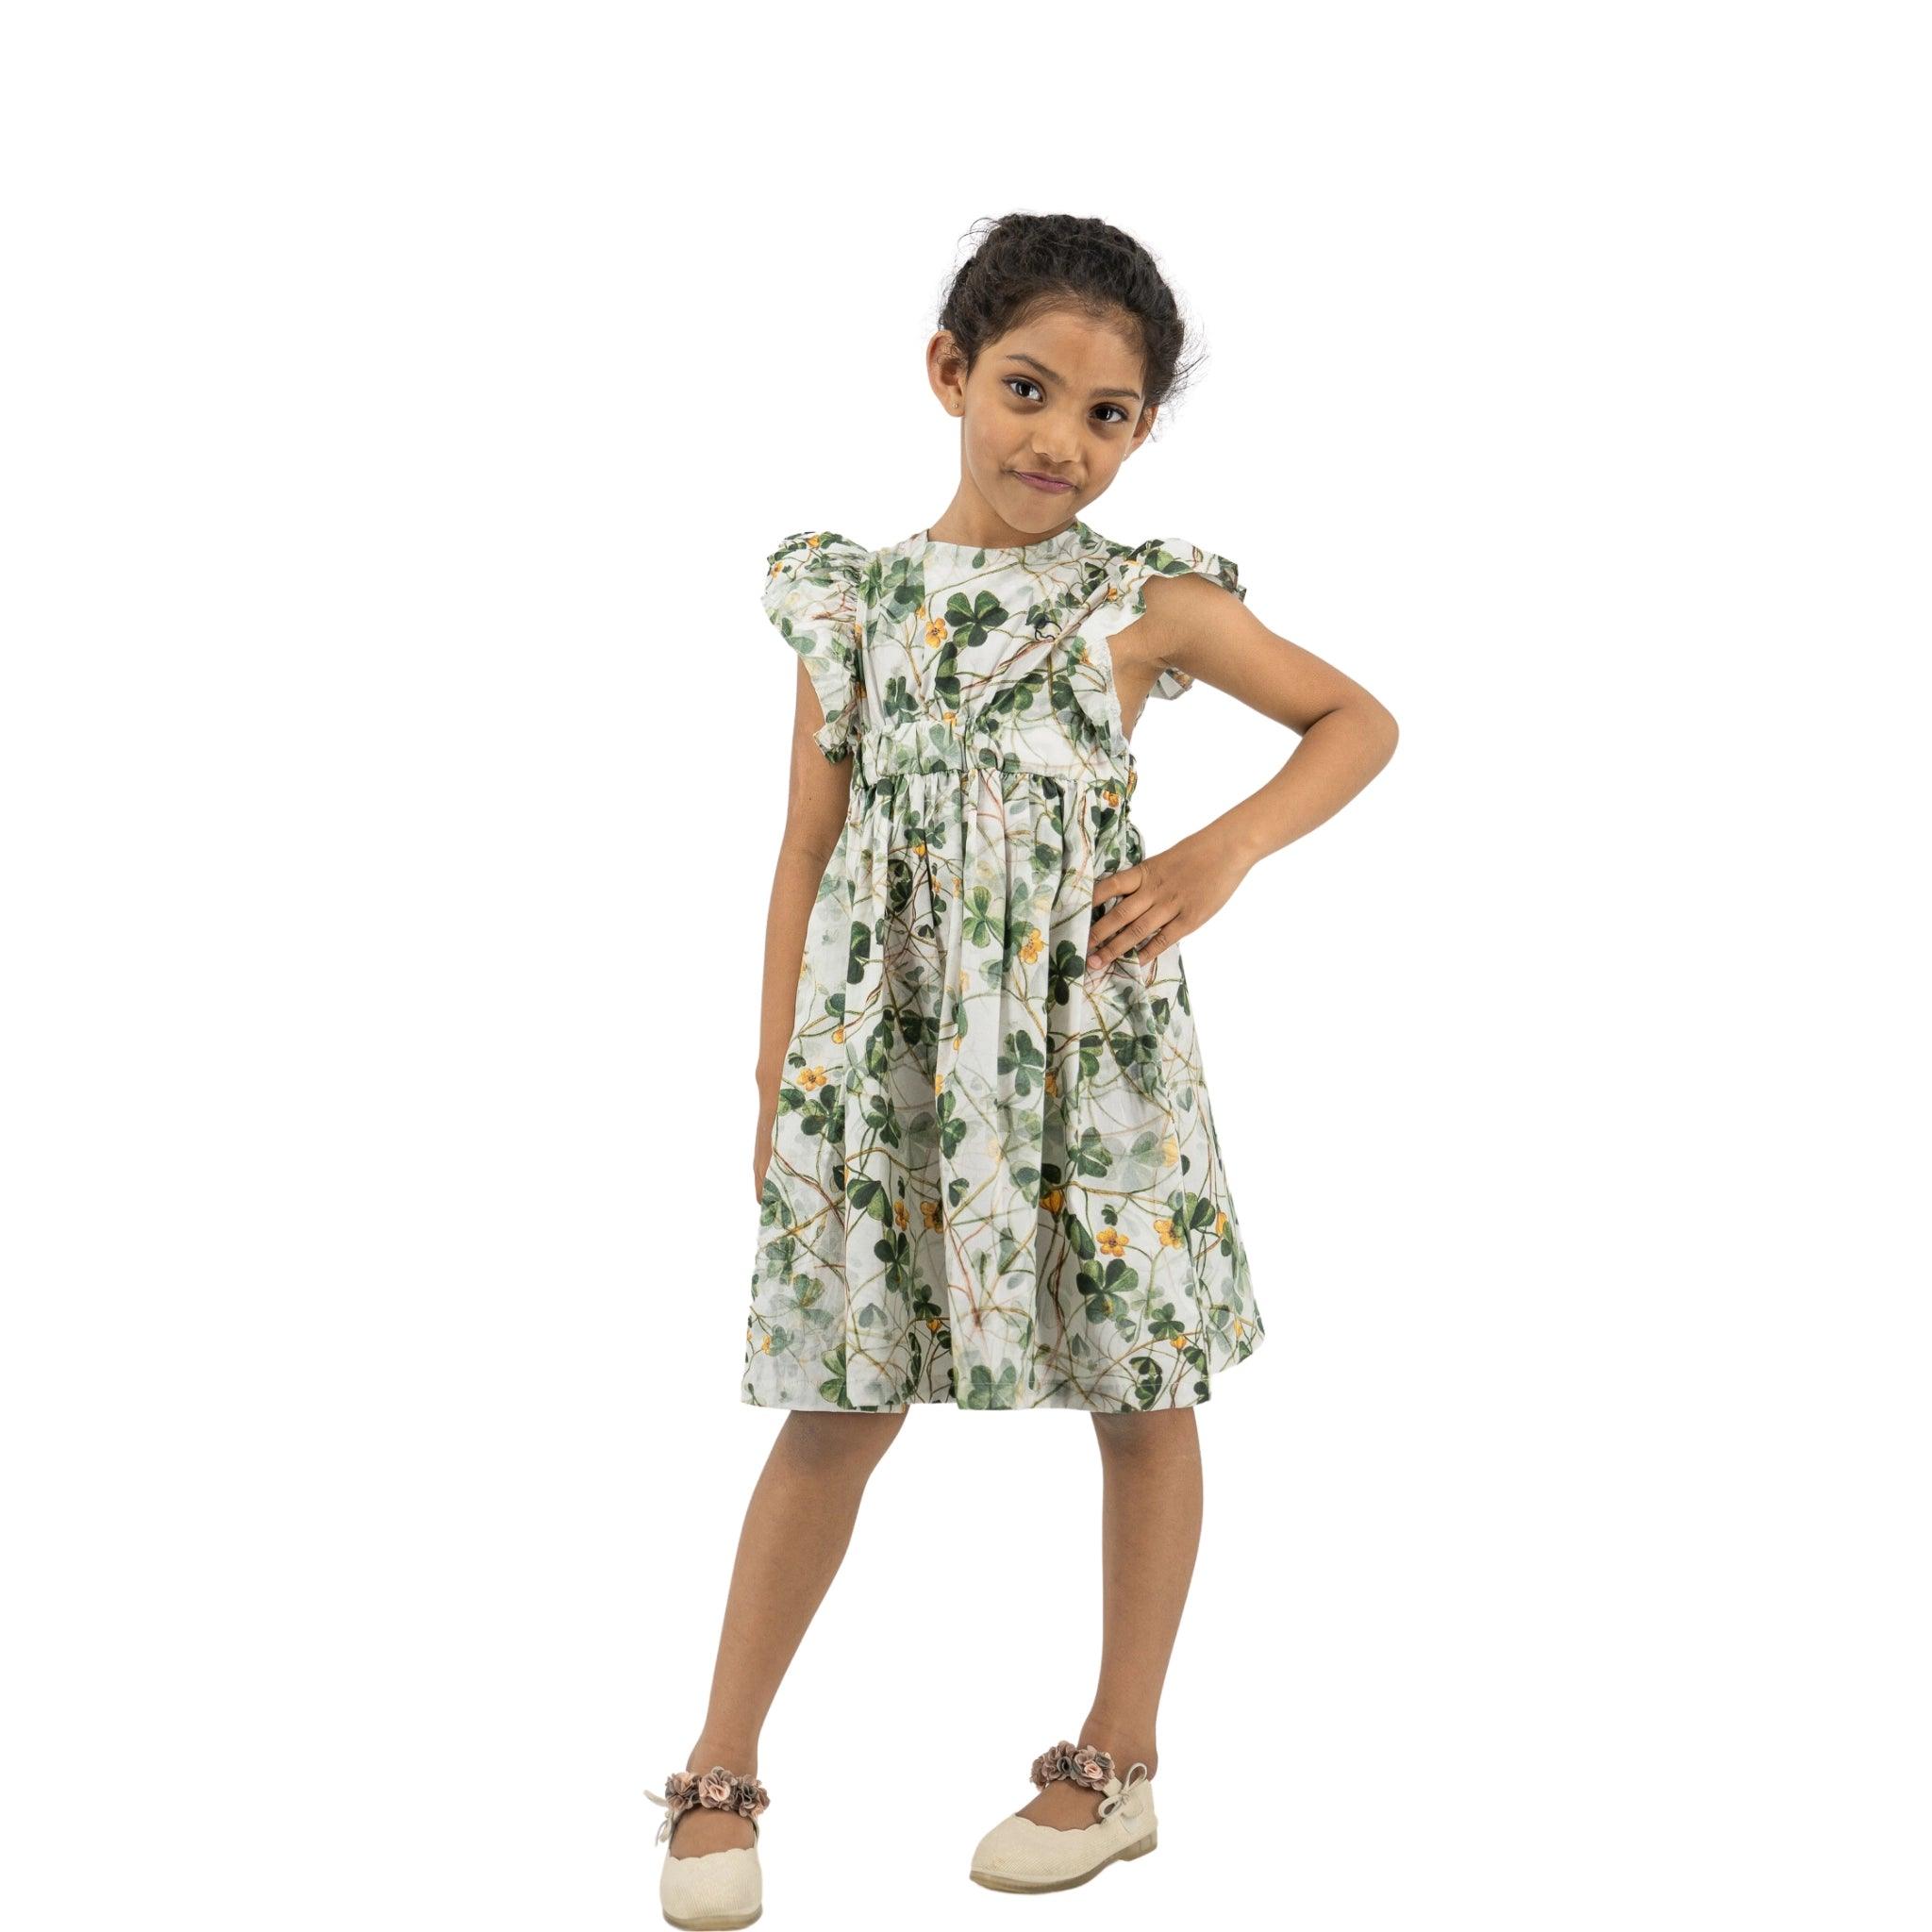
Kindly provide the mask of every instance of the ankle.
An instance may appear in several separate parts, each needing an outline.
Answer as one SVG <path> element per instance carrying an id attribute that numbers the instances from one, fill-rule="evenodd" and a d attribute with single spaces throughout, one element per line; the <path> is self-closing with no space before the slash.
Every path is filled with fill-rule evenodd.
<path id="1" fill-rule="evenodd" d="M 1114 1761 L 1116 1774 L 1124 1779 L 1132 1765 L 1138 1762 L 1145 1765 L 1147 1776 L 1151 1778 L 1158 1768 L 1158 1752 L 1152 1731 L 1131 1723 L 1121 1723 L 1098 1716 L 1089 1716 L 1075 1741 L 1093 1745 L 1108 1752 Z"/>
<path id="2" fill-rule="evenodd" d="M 709 1770 L 713 1765 L 722 1765 L 732 1774 L 755 1777 L 758 1770 L 758 1741 L 706 1734 L 692 1746 L 684 1769 L 699 1772 Z"/>

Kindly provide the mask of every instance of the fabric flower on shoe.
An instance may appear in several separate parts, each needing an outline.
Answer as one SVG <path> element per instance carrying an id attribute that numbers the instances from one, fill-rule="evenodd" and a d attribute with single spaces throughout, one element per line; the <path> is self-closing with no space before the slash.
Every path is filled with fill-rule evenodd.
<path id="1" fill-rule="evenodd" d="M 1032 1781 L 1042 1789 L 1051 1781 L 1067 1775 L 1069 1764 L 1075 1747 L 1071 1740 L 1062 1740 L 1038 1757 L 1033 1762 L 1030 1773 Z"/>

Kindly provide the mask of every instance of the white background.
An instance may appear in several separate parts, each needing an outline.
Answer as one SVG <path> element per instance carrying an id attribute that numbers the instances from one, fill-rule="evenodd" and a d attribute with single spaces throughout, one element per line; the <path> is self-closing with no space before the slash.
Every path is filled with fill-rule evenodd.
<path id="1" fill-rule="evenodd" d="M 1183 951 L 1268 1337 L 1203 1410 L 1208 1526 L 1161 1717 L 1162 1852 L 1038 1910 L 967 1884 L 967 1854 L 1087 1706 L 1098 1647 L 1097 1458 L 1079 1415 L 916 1413 L 874 1479 L 852 1548 L 765 1732 L 767 1923 L 1161 1925 L 1254 1911 L 1306 1928 L 1922 1927 L 1927 1923 L 1925 1049 L 1926 340 L 1924 85 L 1896 8 L 822 10 L 647 20 L 641 8 L 390 6 L 17 8 L 0 42 L 4 1112 L 7 1917 L 16 1924 L 624 1926 L 657 1923 L 654 1789 L 696 1736 L 741 1511 L 781 1418 L 741 1405 L 762 923 L 784 804 L 794 663 L 758 608 L 766 553 L 802 526 L 891 543 L 945 508 L 958 454 L 921 357 L 972 222 L 1016 208 L 1103 214 L 1156 252 L 1208 352 L 1190 394 L 1088 519 L 1117 541 L 1179 537 L 1236 559 L 1262 621 L 1360 678 L 1401 721 L 1396 760 L 1344 814 L 1266 861 Z M 1153 850 L 1263 782 L 1293 741 L 1205 685 L 1142 720 L 1138 815 Z"/>

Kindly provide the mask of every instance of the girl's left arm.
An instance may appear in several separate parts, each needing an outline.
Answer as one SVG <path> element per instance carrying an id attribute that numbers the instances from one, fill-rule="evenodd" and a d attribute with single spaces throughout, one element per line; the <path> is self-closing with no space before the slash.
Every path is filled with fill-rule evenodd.
<path id="1" fill-rule="evenodd" d="M 1190 677 L 1212 685 L 1297 733 L 1300 741 L 1273 778 L 1199 830 L 1135 865 L 1096 880 L 1094 905 L 1120 894 L 1109 912 L 1095 912 L 1090 930 L 1089 967 L 1104 967 L 1131 947 L 1141 962 L 1157 957 L 1217 911 L 1257 861 L 1320 825 L 1361 791 L 1391 758 L 1399 737 L 1395 718 L 1373 694 L 1338 668 L 1267 628 L 1239 597 L 1199 575 L 1151 579 L 1143 592 L 1148 652 Z"/>

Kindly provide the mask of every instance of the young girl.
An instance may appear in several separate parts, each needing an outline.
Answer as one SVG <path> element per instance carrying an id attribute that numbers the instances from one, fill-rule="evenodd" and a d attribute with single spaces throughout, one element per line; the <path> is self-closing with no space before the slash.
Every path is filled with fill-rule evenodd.
<path id="1" fill-rule="evenodd" d="M 1212 1114 L 1179 942 L 1221 908 L 1257 863 L 1339 810 L 1391 757 L 1395 722 L 1367 691 L 1254 617 L 1233 562 L 1178 540 L 1113 542 L 1084 521 L 1176 390 L 1184 331 L 1174 296 L 1145 250 L 1098 219 L 1012 214 L 994 225 L 953 282 L 926 353 L 931 389 L 958 425 L 959 474 L 951 503 L 930 526 L 880 549 L 824 529 L 794 534 L 770 555 L 763 605 L 798 661 L 791 805 L 769 914 L 754 1175 L 760 1214 L 741 1399 L 791 1410 L 754 1493 L 741 1537 L 706 1720 L 682 1769 L 665 1780 L 660 1903 L 675 1926 L 741 1927 L 759 1915 L 758 1740 L 775 1690 L 844 1553 L 865 1482 L 913 1406 L 1090 1411 L 1104 1465 L 1105 1629 L 1094 1698 L 1076 1730 L 1031 1760 L 1035 1796 L 979 1840 L 969 1875 L 1001 1890 L 1058 1890 L 1155 1847 L 1156 1709 L 1199 1541 L 1201 1478 L 1194 1410 L 1264 1337 Z M 1147 697 L 1176 698 L 1204 680 L 1300 735 L 1271 781 L 1168 849 L 1146 855 L 1129 809 L 1138 774 L 1128 737 Z"/>

